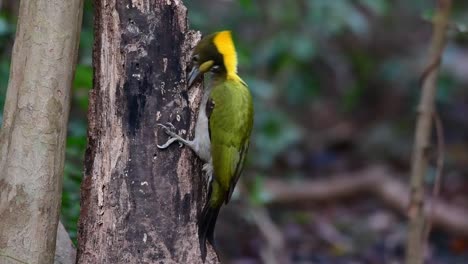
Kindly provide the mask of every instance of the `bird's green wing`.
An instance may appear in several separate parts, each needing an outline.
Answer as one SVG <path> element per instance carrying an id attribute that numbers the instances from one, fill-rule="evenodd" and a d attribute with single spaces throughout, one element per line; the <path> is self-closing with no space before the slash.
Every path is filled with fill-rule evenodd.
<path id="1" fill-rule="evenodd" d="M 250 141 L 248 138 L 244 143 L 240 151 L 237 159 L 235 160 L 236 168 L 234 172 L 234 176 L 231 180 L 228 193 L 226 197 L 225 203 L 227 204 L 229 202 L 235 187 L 240 176 L 243 170 L 244 165 L 245 163 L 246 155 L 248 151 Z"/>
<path id="2" fill-rule="evenodd" d="M 214 108 L 209 119 L 209 123 L 211 138 L 211 152 L 213 161 L 214 179 L 217 183 L 218 190 L 214 189 L 211 199 L 213 203 L 219 205 L 223 202 L 228 202 L 241 173 L 244 165 L 246 155 L 249 145 L 249 140 L 253 122 L 253 110 L 252 99 L 247 87 L 240 82 L 232 80 L 221 83 L 214 87 L 212 92 L 211 97 L 214 102 Z"/>

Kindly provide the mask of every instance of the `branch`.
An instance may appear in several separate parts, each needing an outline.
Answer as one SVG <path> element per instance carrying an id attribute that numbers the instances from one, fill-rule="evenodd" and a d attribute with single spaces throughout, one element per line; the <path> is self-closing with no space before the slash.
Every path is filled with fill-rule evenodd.
<path id="1" fill-rule="evenodd" d="M 407 215 L 407 198 L 410 192 L 409 188 L 402 182 L 398 180 L 384 166 L 374 166 L 358 172 L 333 175 L 323 180 L 310 180 L 302 181 L 298 184 L 291 183 L 280 180 L 274 180 L 270 179 L 265 182 L 265 188 L 268 192 L 269 198 L 266 205 L 285 204 L 295 204 L 309 202 L 319 202 L 345 198 L 358 195 L 366 194 L 378 199 L 403 215 Z M 468 236 L 468 210 L 453 205 L 445 201 L 437 199 L 428 199 L 429 203 L 424 209 L 425 215 L 431 215 L 431 221 L 434 226 L 456 234 Z M 430 209 L 429 204 L 432 204 L 433 209 Z"/>
<path id="2" fill-rule="evenodd" d="M 442 122 L 438 114 L 436 108 L 433 115 L 436 130 L 437 142 L 437 165 L 436 174 L 433 186 L 432 194 L 432 198 L 435 199 L 437 198 L 440 192 L 440 188 L 443 174 L 444 166 L 445 154 L 444 156 L 445 150 L 445 144 L 443 128 Z M 430 207 L 430 212 L 431 216 L 425 228 L 423 235 L 423 241 L 428 241 L 428 238 L 431 231 L 432 225 L 431 221 L 433 212 L 433 207 L 434 206 Z"/>
<path id="3" fill-rule="evenodd" d="M 414 148 L 411 172 L 411 186 L 410 203 L 408 212 L 409 216 L 409 232 L 407 242 L 407 247 L 406 264 L 419 264 L 423 262 L 423 242 L 425 226 L 424 199 L 424 188 L 423 184 L 429 158 L 428 154 L 432 124 L 432 117 L 434 113 L 434 102 L 436 90 L 436 84 L 439 67 L 446 39 L 446 34 L 451 6 L 451 0 L 438 0 L 438 5 L 434 22 L 434 29 L 427 67 L 423 75 L 422 86 L 422 93 L 418 109 L 419 113 L 416 127 Z"/>

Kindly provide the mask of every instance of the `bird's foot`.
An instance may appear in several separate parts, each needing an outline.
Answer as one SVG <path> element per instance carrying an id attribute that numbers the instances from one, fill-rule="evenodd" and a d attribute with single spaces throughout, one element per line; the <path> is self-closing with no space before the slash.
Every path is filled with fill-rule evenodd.
<path id="1" fill-rule="evenodd" d="M 167 122 L 165 125 L 158 123 L 157 125 L 163 128 L 164 132 L 171 137 L 162 145 L 157 145 L 158 148 L 163 149 L 167 148 L 168 147 L 173 143 L 177 141 L 178 141 L 179 145 L 179 147 L 182 147 L 185 140 L 177 134 L 175 133 L 176 129 L 174 125 L 171 123 Z"/>
<path id="2" fill-rule="evenodd" d="M 202 170 L 204 173 L 203 177 L 205 185 L 207 186 L 207 189 L 209 189 L 209 187 L 213 179 L 213 168 L 212 164 L 208 163 L 205 163 L 202 168 Z"/>

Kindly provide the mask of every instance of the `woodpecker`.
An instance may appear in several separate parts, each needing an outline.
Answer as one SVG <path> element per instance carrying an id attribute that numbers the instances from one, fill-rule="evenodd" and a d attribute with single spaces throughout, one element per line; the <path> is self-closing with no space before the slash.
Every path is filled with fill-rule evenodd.
<path id="1" fill-rule="evenodd" d="M 204 37 L 196 46 L 192 55 L 192 69 L 188 78 L 189 89 L 199 77 L 204 76 L 206 84 L 204 88 L 195 129 L 195 135 L 193 140 L 186 140 L 175 133 L 171 124 L 159 124 L 170 137 L 166 143 L 157 146 L 163 150 L 176 141 L 191 148 L 204 163 L 203 170 L 206 176 L 206 181 L 208 185 L 208 194 L 207 201 L 198 220 L 198 231 L 201 253 L 201 257 L 204 263 L 206 256 L 206 240 L 214 247 L 214 231 L 216 222 L 221 206 L 229 202 L 236 184 L 242 172 L 248 150 L 253 123 L 254 113 L 252 97 L 247 84 L 237 75 L 237 55 L 231 33 L 230 31 L 220 31 Z"/>

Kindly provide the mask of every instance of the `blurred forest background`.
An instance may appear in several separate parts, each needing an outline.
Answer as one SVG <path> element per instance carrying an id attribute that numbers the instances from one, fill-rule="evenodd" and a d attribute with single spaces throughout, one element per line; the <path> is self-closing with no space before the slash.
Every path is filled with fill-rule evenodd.
<path id="1" fill-rule="evenodd" d="M 186 0 L 191 28 L 206 33 L 224 29 L 233 31 L 239 53 L 239 73 L 249 85 L 255 99 L 255 128 L 247 166 L 244 172 L 241 195 L 222 211 L 216 234 L 223 258 L 227 263 L 249 264 L 266 262 L 272 256 L 280 254 L 295 263 L 400 263 L 404 257 L 407 229 L 404 205 L 392 205 L 371 192 L 364 191 L 339 199 L 327 196 L 328 186 L 324 185 L 320 199 L 291 193 L 281 196 L 283 186 L 302 185 L 334 179 L 336 183 L 353 182 L 353 178 L 371 172 L 387 174 L 403 183 L 408 182 L 416 109 L 420 93 L 419 80 L 423 70 L 431 34 L 431 21 L 436 1 L 372 0 L 304 0 L 294 1 L 268 0 Z M 468 35 L 463 32 L 468 22 L 468 1 L 454 1 L 451 28 L 438 83 L 437 106 L 445 129 L 446 153 L 445 169 L 440 198 L 453 206 L 468 208 L 468 72 Z M 83 171 L 83 160 L 86 144 L 88 93 L 92 85 L 93 10 L 91 0 L 86 0 L 80 44 L 80 54 L 73 89 L 72 105 L 68 133 L 61 219 L 75 242 L 79 212 L 79 189 Z M 468 263 L 468 235 L 435 226 L 431 234 L 427 254 L 427 263 Z M 11 51 L 15 33 L 18 0 L 3 0 L 0 12 L 0 109 L 3 109 L 8 80 Z M 435 166 L 433 162 L 426 179 L 429 188 L 434 181 Z"/>

